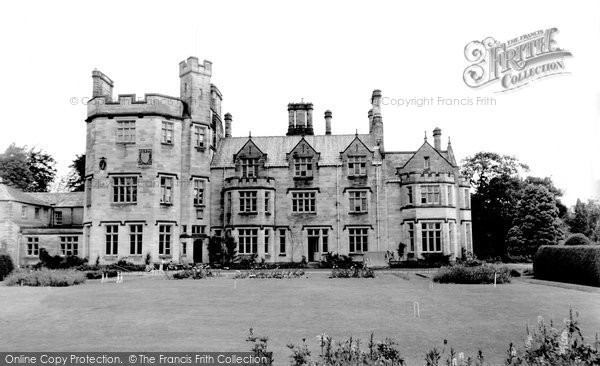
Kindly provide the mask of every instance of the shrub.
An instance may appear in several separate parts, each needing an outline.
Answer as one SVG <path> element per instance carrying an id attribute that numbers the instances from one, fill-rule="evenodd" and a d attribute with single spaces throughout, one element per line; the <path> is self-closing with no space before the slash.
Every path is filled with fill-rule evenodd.
<path id="1" fill-rule="evenodd" d="M 305 271 L 302 269 L 288 269 L 287 271 L 280 269 L 276 269 L 274 270 L 253 270 L 236 273 L 233 278 L 236 279 L 254 278 L 263 279 L 270 279 L 299 278 L 306 277 Z"/>
<path id="2" fill-rule="evenodd" d="M 72 270 L 52 270 L 43 268 L 38 270 L 23 270 L 15 271 L 6 278 L 6 284 L 9 286 L 23 285 L 24 286 L 42 286 L 63 287 L 75 285 L 85 282 L 86 278 L 83 272 Z"/>
<path id="3" fill-rule="evenodd" d="M 111 264 L 107 266 L 107 268 L 112 269 L 119 270 L 123 270 L 132 272 L 136 272 L 145 271 L 147 265 L 145 264 L 135 264 L 127 261 L 123 259 L 121 259 L 115 264 Z"/>
<path id="4" fill-rule="evenodd" d="M 564 243 L 565 246 L 588 245 L 592 244 L 591 243 L 591 241 L 585 235 L 580 233 L 577 233 L 570 236 L 569 237 Z"/>
<path id="5" fill-rule="evenodd" d="M 4 278 L 10 274 L 14 269 L 14 266 L 11 257 L 7 254 L 0 253 L 0 281 L 4 280 Z"/>
<path id="6" fill-rule="evenodd" d="M 574 283 L 593 286 L 600 286 L 600 246 L 591 245 L 583 246 L 541 246 L 537 252 L 534 261 L 534 277 L 539 279 L 564 282 Z"/>
<path id="7" fill-rule="evenodd" d="M 168 278 L 173 279 L 188 279 L 186 278 L 195 279 L 204 279 L 210 277 L 215 277 L 216 275 L 210 268 L 206 267 L 194 267 L 190 269 L 185 269 L 177 272 Z"/>
<path id="8" fill-rule="evenodd" d="M 352 268 L 334 268 L 331 273 L 330 278 L 375 278 L 375 274 L 373 270 L 369 268 L 361 268 L 357 266 Z"/>
<path id="9" fill-rule="evenodd" d="M 57 255 L 53 256 L 49 254 L 45 248 L 39 248 L 39 256 L 40 262 L 34 267 L 39 268 L 43 267 L 50 269 L 65 269 L 82 266 L 86 264 L 88 260 L 75 256 L 65 256 L 65 257 Z"/>
<path id="10" fill-rule="evenodd" d="M 352 257 L 329 252 L 325 255 L 321 261 L 320 266 L 323 268 L 334 268 L 349 269 L 355 267 L 363 267 L 363 262 L 357 262 L 353 261 Z"/>
<path id="11" fill-rule="evenodd" d="M 494 279 L 496 276 L 496 283 L 501 284 L 510 282 L 510 271 L 508 267 L 489 264 L 484 264 L 484 265 L 473 267 L 469 267 L 462 265 L 457 265 L 440 268 L 433 278 L 434 282 L 445 283 L 472 284 L 487 284 L 494 283 Z"/>
<path id="12" fill-rule="evenodd" d="M 405 365 L 404 360 L 399 351 L 397 342 L 389 338 L 376 342 L 372 333 L 369 341 L 364 349 L 361 349 L 362 343 L 360 339 L 356 339 L 351 337 L 345 342 L 333 342 L 332 338 L 325 334 L 322 334 L 316 337 L 319 341 L 320 352 L 314 362 L 311 358 L 311 353 L 305 339 L 300 346 L 292 344 L 287 346 L 292 352 L 290 365 L 296 366 L 307 365 L 323 366 L 344 365 Z"/>

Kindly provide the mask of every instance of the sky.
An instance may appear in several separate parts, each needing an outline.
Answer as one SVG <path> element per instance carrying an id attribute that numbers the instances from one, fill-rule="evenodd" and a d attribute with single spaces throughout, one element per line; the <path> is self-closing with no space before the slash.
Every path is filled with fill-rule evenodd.
<path id="1" fill-rule="evenodd" d="M 600 197 L 600 39 L 600 2 L 510 1 L 497 2 L 425 1 L 420 2 L 228 1 L 106 1 L 98 2 L 70 1 L 60 2 L 36 1 L 4 2 L 0 7 L 0 28 L 3 52 L 0 58 L 0 97 L 4 119 L 0 135 L 1 152 L 11 143 L 39 147 L 56 157 L 59 174 L 66 174 L 75 155 L 84 152 L 86 107 L 81 100 L 92 95 L 91 71 L 96 67 L 115 81 L 115 94 L 146 93 L 179 94 L 178 63 L 190 56 L 213 61 L 213 82 L 223 94 L 223 111 L 233 114 L 233 136 L 282 135 L 287 129 L 287 103 L 303 100 L 313 102 L 316 134 L 324 133 L 323 111 L 333 111 L 332 133 L 367 133 L 371 91 L 381 89 L 384 97 L 383 114 L 386 150 L 415 150 L 422 144 L 425 130 L 430 137 L 434 127 L 442 128 L 444 147 L 449 135 L 458 160 L 484 150 L 513 155 L 531 167 L 531 175 L 551 177 L 564 192 L 563 201 L 570 205 L 578 198 Z M 469 64 L 463 53 L 468 42 L 493 37 L 501 43 L 535 30 L 557 27 L 556 44 L 574 55 L 565 59 L 565 74 L 540 80 L 511 92 L 497 93 L 498 87 L 471 89 L 463 81 L 463 71 Z M 439 100 L 479 98 L 494 98 L 493 105 L 439 104 Z M 415 98 L 434 98 L 434 104 L 420 107 L 393 102 Z"/>

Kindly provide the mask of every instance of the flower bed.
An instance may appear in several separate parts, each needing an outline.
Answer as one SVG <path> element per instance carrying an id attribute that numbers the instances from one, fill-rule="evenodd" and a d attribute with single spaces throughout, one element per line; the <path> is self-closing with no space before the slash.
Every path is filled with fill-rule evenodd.
<path id="1" fill-rule="evenodd" d="M 51 270 L 42 268 L 38 270 L 21 270 L 11 273 L 6 279 L 6 285 L 11 286 L 40 286 L 63 287 L 77 285 L 85 282 L 86 278 L 83 272 L 72 270 Z"/>
<path id="2" fill-rule="evenodd" d="M 236 279 L 254 278 L 261 279 L 273 279 L 296 278 L 307 278 L 305 271 L 302 269 L 290 269 L 286 270 L 278 269 L 273 270 L 254 270 L 239 272 L 235 274 L 233 278 Z"/>
<path id="3" fill-rule="evenodd" d="M 354 267 L 352 268 L 334 268 L 331 273 L 330 278 L 375 278 L 375 274 L 373 270 L 369 268 L 364 268 Z"/>

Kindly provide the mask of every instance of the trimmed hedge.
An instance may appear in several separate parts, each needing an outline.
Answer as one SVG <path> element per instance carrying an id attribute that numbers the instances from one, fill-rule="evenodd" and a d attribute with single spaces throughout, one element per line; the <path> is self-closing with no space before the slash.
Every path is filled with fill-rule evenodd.
<path id="1" fill-rule="evenodd" d="M 594 245 L 584 245 L 580 246 L 541 246 L 536 253 L 534 261 L 534 277 L 539 279 L 580 284 L 600 287 L 600 246 Z"/>
<path id="2" fill-rule="evenodd" d="M 505 266 L 501 266 L 490 264 L 485 264 L 478 266 L 466 266 L 461 264 L 440 268 L 437 273 L 433 276 L 433 281 L 441 283 L 472 284 L 489 284 L 494 283 L 494 279 L 496 276 L 496 283 L 501 284 L 506 283 L 510 283 L 511 273 L 510 269 Z"/>
<path id="3" fill-rule="evenodd" d="M 583 234 L 579 233 L 577 233 L 567 237 L 569 238 L 565 241 L 564 245 L 568 246 L 583 245 L 588 245 L 592 244 L 588 237 Z"/>
<path id="4" fill-rule="evenodd" d="M 14 266 L 11 257 L 7 254 L 1 254 L 0 252 L 0 282 L 14 270 Z"/>

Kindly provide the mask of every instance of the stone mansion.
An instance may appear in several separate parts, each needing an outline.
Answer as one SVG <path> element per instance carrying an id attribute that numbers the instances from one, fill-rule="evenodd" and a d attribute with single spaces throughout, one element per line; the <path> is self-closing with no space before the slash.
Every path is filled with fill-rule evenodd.
<path id="1" fill-rule="evenodd" d="M 368 113 L 368 133 L 340 135 L 332 134 L 332 111 L 324 114 L 325 135 L 314 135 L 313 104 L 304 102 L 288 104 L 287 132 L 276 136 L 232 137 L 233 116 L 221 113 L 222 93 L 211 83 L 212 63 L 192 57 L 179 63 L 180 97 L 147 93 L 142 100 L 133 95 L 113 96 L 113 81 L 100 71 L 93 71 L 93 98 L 88 102 L 86 148 L 86 180 L 80 229 L 77 235 L 78 255 L 88 257 L 90 262 L 110 263 L 122 259 L 141 264 L 149 254 L 154 262 L 162 260 L 187 263 L 208 262 L 208 236 L 234 236 L 240 254 L 255 254 L 266 262 L 317 261 L 327 252 L 354 256 L 358 260 L 367 253 L 393 252 L 397 258 L 399 245 L 404 247 L 402 260 L 419 258 L 425 253 L 443 253 L 459 258 L 462 249 L 472 250 L 469 182 L 461 177 L 450 142 L 443 148 L 440 128 L 433 130 L 433 145 L 426 139 L 413 151 L 387 151 L 384 147 L 384 124 L 381 112 L 381 91 L 373 90 Z M 21 256 L 27 255 L 28 234 L 30 230 L 21 233 Z"/>

